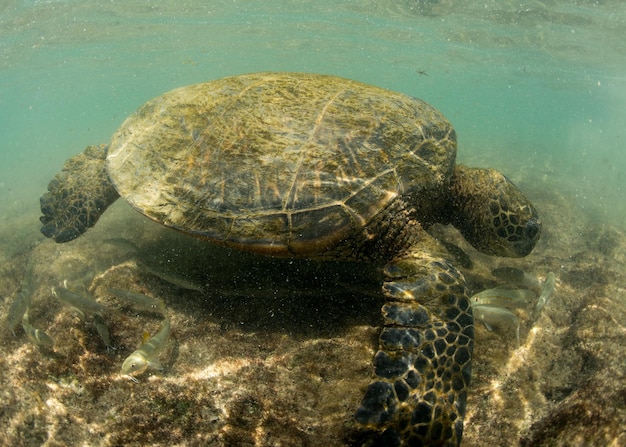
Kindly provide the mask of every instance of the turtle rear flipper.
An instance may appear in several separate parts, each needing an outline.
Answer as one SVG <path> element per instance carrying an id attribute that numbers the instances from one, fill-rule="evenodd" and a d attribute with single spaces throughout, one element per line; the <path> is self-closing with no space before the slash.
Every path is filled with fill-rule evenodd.
<path id="1" fill-rule="evenodd" d="M 57 174 L 48 186 L 48 192 L 43 195 L 40 200 L 41 210 L 43 214 L 40 218 L 42 225 L 41 232 L 47 237 L 52 238 L 57 242 L 68 242 L 79 236 L 96 223 L 99 218 L 104 212 L 119 196 L 108 176 L 105 161 L 108 147 L 103 146 L 88 146 L 84 152 L 73 157 L 66 162 L 61 173 Z"/>

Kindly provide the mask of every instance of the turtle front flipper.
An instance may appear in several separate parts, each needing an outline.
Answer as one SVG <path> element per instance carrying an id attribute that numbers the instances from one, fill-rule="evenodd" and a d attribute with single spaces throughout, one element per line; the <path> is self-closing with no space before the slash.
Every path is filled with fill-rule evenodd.
<path id="1" fill-rule="evenodd" d="M 450 262 L 436 254 L 441 252 L 435 240 L 430 240 L 390 263 L 385 268 L 386 281 L 382 287 L 388 301 L 382 308 L 385 326 L 379 337 L 379 349 L 374 358 L 376 380 L 369 385 L 355 418 L 364 428 L 365 446 L 416 446 L 427 445 L 456 446 L 460 444 L 469 382 L 473 344 L 473 318 L 464 278 Z"/>
<path id="2" fill-rule="evenodd" d="M 40 200 L 41 210 L 43 214 L 40 218 L 42 225 L 41 232 L 47 237 L 52 238 L 57 242 L 65 242 L 75 239 L 96 223 L 99 218 L 104 212 L 119 196 L 108 176 L 105 163 L 107 151 L 107 146 L 88 146 L 84 152 L 73 157 L 66 162 L 61 173 L 57 174 L 48 186 L 48 192 L 43 195 Z"/>

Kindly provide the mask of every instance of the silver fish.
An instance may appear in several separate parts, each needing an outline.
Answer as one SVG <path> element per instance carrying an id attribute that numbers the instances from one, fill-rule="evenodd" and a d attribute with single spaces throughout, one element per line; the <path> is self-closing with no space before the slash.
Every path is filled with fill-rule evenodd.
<path id="1" fill-rule="evenodd" d="M 144 263 L 142 263 L 142 267 L 152 275 L 156 276 L 162 280 L 180 288 L 194 291 L 203 292 L 204 288 L 194 282 L 187 279 L 180 275 L 167 271 L 159 270 L 147 265 Z"/>
<path id="2" fill-rule="evenodd" d="M 516 327 L 516 337 L 519 344 L 520 337 L 519 335 L 520 327 L 520 319 L 516 314 L 507 309 L 493 306 L 475 306 L 473 310 L 475 321 L 479 321 L 483 323 L 488 330 L 492 331 L 493 329 L 492 325 L 501 326 Z"/>
<path id="3" fill-rule="evenodd" d="M 53 288 L 52 289 L 52 294 L 61 301 L 87 314 L 91 314 L 102 313 L 108 311 L 107 307 L 97 302 L 93 299 L 85 294 L 85 295 L 76 293 L 64 287 Z"/>
<path id="4" fill-rule="evenodd" d="M 42 330 L 36 328 L 31 325 L 29 321 L 29 314 L 27 309 L 22 318 L 22 326 L 25 333 L 29 339 L 36 345 L 42 348 L 47 349 L 51 349 L 54 343 L 52 338 Z"/>
<path id="5" fill-rule="evenodd" d="M 531 318 L 534 323 L 553 292 L 555 287 L 555 276 L 551 271 L 546 277 L 543 286 L 541 294 L 536 301 L 534 299 L 536 295 L 533 291 L 525 289 L 514 290 L 497 288 L 485 290 L 471 297 L 471 303 L 475 320 L 483 323 L 488 330 L 492 330 L 492 326 L 506 326 L 515 327 L 517 339 L 519 344 L 520 318 L 512 311 L 519 310 L 523 310 L 531 314 Z"/>
<path id="6" fill-rule="evenodd" d="M 149 339 L 136 350 L 127 357 L 123 363 L 121 370 L 121 374 L 131 376 L 142 372 L 148 368 L 160 370 L 164 369 L 156 357 L 165 347 L 169 338 L 170 332 L 170 325 L 169 320 L 165 318 L 158 333 Z"/>
<path id="7" fill-rule="evenodd" d="M 492 275 L 500 279 L 510 283 L 537 291 L 541 290 L 541 283 L 536 277 L 520 269 L 512 267 L 500 267 L 491 271 Z"/>
<path id="8" fill-rule="evenodd" d="M 29 290 L 22 288 L 22 291 L 17 295 L 12 303 L 10 308 L 6 319 L 7 325 L 15 336 L 15 329 L 19 324 L 22 320 L 30 304 L 31 298 L 31 294 Z"/>
<path id="9" fill-rule="evenodd" d="M 538 299 L 533 312 L 533 318 L 536 319 L 539 315 L 544 307 L 547 303 L 555 288 L 555 275 L 553 272 L 549 272 L 546 276 L 543 286 L 542 292 Z"/>
<path id="10" fill-rule="evenodd" d="M 93 319 L 95 327 L 101 339 L 106 347 L 107 351 L 114 350 L 114 348 L 111 342 L 110 330 L 103 317 L 100 313 L 95 313 Z"/>
<path id="11" fill-rule="evenodd" d="M 113 288 L 108 288 L 108 291 L 115 295 L 117 297 L 127 302 L 136 308 L 150 312 L 157 312 L 164 315 L 166 310 L 164 301 L 159 298 L 155 298 L 131 291 L 123 289 Z"/>
<path id="12" fill-rule="evenodd" d="M 515 310 L 516 309 L 529 310 L 533 303 L 536 293 L 530 290 L 524 289 L 508 289 L 494 288 L 485 290 L 472 296 L 471 299 L 472 306 L 490 306 Z"/>
<path id="13" fill-rule="evenodd" d="M 32 297 L 32 272 L 28 271 L 21 285 L 21 290 L 15 298 L 10 307 L 6 318 L 7 325 L 15 336 L 15 328 L 20 324 L 30 304 Z"/>

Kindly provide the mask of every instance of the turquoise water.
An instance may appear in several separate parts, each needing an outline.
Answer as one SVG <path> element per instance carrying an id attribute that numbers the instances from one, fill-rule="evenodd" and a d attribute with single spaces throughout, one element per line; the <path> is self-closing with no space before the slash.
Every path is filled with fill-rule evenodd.
<path id="1" fill-rule="evenodd" d="M 37 229 L 38 198 L 65 159 L 89 144 L 104 143 L 125 117 L 145 101 L 175 87 L 240 73 L 267 70 L 315 71 L 348 77 L 418 96 L 442 110 L 458 129 L 460 160 L 471 164 L 496 166 L 523 186 L 555 189 L 577 201 L 584 210 L 604 222 L 621 226 L 626 212 L 624 195 L 626 98 L 626 2 L 614 1 L 329 1 L 123 1 L 4 1 L 0 2 L 0 207 L 2 227 L 30 225 Z"/>
<path id="2" fill-rule="evenodd" d="M 520 348 L 513 332 L 490 332 L 478 323 L 473 372 L 464 437 L 465 445 L 554 445 L 561 444 L 618 445 L 623 438 L 626 414 L 623 410 L 626 303 L 623 284 L 626 259 L 624 176 L 626 169 L 626 3 L 622 0 L 469 0 L 270 0 L 264 1 L 0 0 L 0 314 L 1 318 L 0 385 L 4 406 L 0 405 L 0 445 L 194 445 L 239 445 L 336 446 L 364 393 L 380 327 L 380 278 L 359 266 L 324 275 L 315 264 L 268 262 L 204 245 L 148 221 L 118 201 L 93 230 L 69 244 L 56 244 L 39 234 L 39 197 L 65 160 L 91 144 L 105 143 L 125 118 L 147 100 L 173 88 L 235 74 L 267 70 L 312 71 L 348 77 L 422 98 L 442 110 L 458 130 L 460 162 L 502 169 L 536 203 L 544 221 L 543 237 L 534 253 L 524 259 L 489 259 L 474 252 L 477 267 L 466 274 L 473 292 L 495 286 L 488 271 L 493 266 L 518 267 L 541 279 L 553 271 L 558 279 L 554 296 L 537 322 L 522 328 Z M 65 279 L 90 282 L 90 297 L 109 304 L 106 287 L 125 287 L 165 299 L 174 335 L 166 356 L 168 367 L 133 384 L 118 374 L 121 364 L 147 332 L 158 330 L 153 318 L 126 312 L 109 316 L 116 350 L 106 350 L 94 328 L 79 320 L 49 293 Z M 32 292 L 32 323 L 55 338 L 54 354 L 38 351 L 18 326 L 15 336 L 3 326 L 12 302 Z M 163 267 L 165 275 L 149 274 L 148 265 Z"/>

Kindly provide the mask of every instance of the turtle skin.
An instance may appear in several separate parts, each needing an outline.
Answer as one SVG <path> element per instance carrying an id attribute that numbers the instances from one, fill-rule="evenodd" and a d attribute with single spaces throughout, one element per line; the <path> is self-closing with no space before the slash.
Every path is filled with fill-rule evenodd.
<path id="1" fill-rule="evenodd" d="M 462 435 L 473 348 L 473 319 L 465 280 L 444 249 L 427 231 L 433 223 L 454 224 L 471 244 L 486 254 L 518 257 L 528 255 L 540 237 L 541 222 L 534 207 L 506 177 L 494 170 L 455 165 L 457 134 L 442 114 L 425 102 L 401 94 L 337 77 L 300 73 L 256 73 L 180 88 L 149 101 L 123 123 L 108 145 L 90 147 L 68 161 L 41 198 L 42 233 L 60 243 L 72 240 L 94 225 L 104 210 L 120 196 L 137 210 L 157 222 L 215 243 L 270 256 L 371 262 L 380 265 L 384 275 L 382 316 L 384 323 L 374 361 L 374 376 L 355 415 L 349 444 L 371 446 L 460 445 Z"/>

